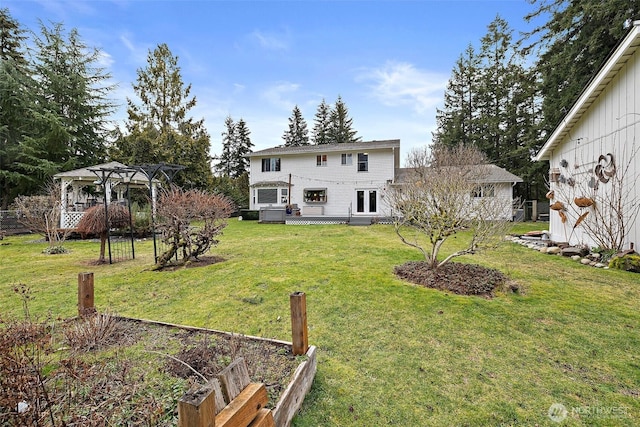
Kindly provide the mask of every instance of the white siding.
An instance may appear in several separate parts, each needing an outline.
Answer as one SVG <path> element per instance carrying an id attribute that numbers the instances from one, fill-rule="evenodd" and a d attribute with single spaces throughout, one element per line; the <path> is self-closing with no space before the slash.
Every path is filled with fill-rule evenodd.
<path id="1" fill-rule="evenodd" d="M 281 170 L 277 172 L 261 172 L 261 157 L 255 156 L 251 157 L 250 178 L 251 184 L 279 181 L 292 184 L 290 201 L 304 211 L 304 206 L 323 206 L 323 214 L 329 216 L 348 216 L 350 213 L 356 215 L 356 190 L 377 190 L 377 212 L 365 212 L 364 214 L 374 216 L 384 216 L 390 214 L 382 202 L 381 196 L 388 181 L 393 181 L 395 172 L 394 165 L 395 153 L 393 148 L 375 148 L 357 151 L 349 151 L 349 146 L 345 143 L 345 150 L 341 152 L 322 152 L 321 148 L 312 153 L 275 155 L 271 157 L 281 157 Z M 327 199 L 326 203 L 312 203 L 304 202 L 303 197 L 304 189 L 326 189 Z M 368 156 L 368 172 L 358 172 L 358 152 L 366 152 Z M 352 153 L 352 165 L 341 165 L 341 153 Z M 327 166 L 317 166 L 316 156 L 327 154 Z M 251 209 L 259 209 L 266 206 L 259 204 L 253 198 L 253 192 L 256 188 L 252 188 Z M 285 204 L 275 204 L 281 206 Z"/>
<path id="2" fill-rule="evenodd" d="M 567 211 L 568 219 L 563 225 L 557 212 L 552 211 L 550 217 L 550 230 L 553 240 L 594 246 L 595 242 L 582 226 L 573 228 L 576 219 L 584 210 L 577 209 L 572 203 L 574 197 L 603 197 L 611 188 L 611 184 L 599 183 L 599 187 L 595 192 L 589 185 L 600 155 L 613 154 L 618 174 L 625 174 L 627 181 L 624 185 L 624 190 L 629 200 L 640 200 L 639 189 L 635 182 L 640 175 L 640 155 L 637 151 L 640 133 L 640 57 L 637 50 L 571 130 L 550 156 L 550 168 L 558 168 L 566 179 L 572 178 L 576 183 L 573 187 L 567 184 L 550 184 L 558 196 L 562 197 L 564 202 L 570 204 Z M 637 246 L 640 242 L 640 225 L 636 221 L 625 242 L 625 248 L 633 241 Z M 560 165 L 563 159 L 568 162 L 567 168 Z M 636 154 L 632 162 L 632 154 L 635 150 Z M 640 208 L 636 204 L 635 213 Z"/>

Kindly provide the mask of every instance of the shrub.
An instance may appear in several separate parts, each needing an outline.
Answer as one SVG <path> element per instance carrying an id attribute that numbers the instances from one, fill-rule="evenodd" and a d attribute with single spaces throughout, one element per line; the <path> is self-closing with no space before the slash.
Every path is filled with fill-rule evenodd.
<path id="1" fill-rule="evenodd" d="M 627 254 L 622 256 L 616 256 L 612 258 L 608 267 L 623 270 L 633 272 L 640 273 L 640 254 Z"/>

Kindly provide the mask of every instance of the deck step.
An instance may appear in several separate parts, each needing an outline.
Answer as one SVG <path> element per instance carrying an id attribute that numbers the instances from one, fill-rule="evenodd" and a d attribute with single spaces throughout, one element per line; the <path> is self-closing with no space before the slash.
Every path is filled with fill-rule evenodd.
<path id="1" fill-rule="evenodd" d="M 356 216 L 352 216 L 349 221 L 349 225 L 356 226 L 368 226 L 372 224 L 372 218 L 363 216 L 363 217 Z"/>

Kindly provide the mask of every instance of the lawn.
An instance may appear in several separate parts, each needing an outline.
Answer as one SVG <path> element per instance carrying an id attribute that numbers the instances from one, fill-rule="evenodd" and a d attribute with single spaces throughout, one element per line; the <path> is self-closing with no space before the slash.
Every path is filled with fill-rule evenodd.
<path id="1" fill-rule="evenodd" d="M 33 242 L 36 236 L 10 236 L 0 242 L 0 313 L 21 316 L 23 304 L 12 288 L 20 282 L 30 286 L 35 298 L 30 304 L 31 314 L 67 317 L 76 315 L 77 273 L 87 271 L 95 272 L 96 307 L 122 315 L 211 328 L 290 341 L 289 294 L 298 290 L 306 293 L 310 342 L 318 347 L 318 373 L 294 426 L 369 426 L 600 425 L 604 426 L 639 425 L 640 416 L 640 276 L 624 272 L 586 267 L 565 258 L 542 254 L 508 242 L 496 251 L 458 259 L 499 269 L 520 284 L 523 294 L 500 294 L 491 299 L 453 295 L 405 283 L 392 275 L 394 266 L 420 258 L 419 252 L 401 244 L 390 226 L 352 227 L 338 225 L 316 226 L 289 226 L 232 220 L 213 253 L 225 261 L 205 267 L 163 272 L 152 271 L 152 242 L 136 242 L 136 260 L 110 265 L 91 265 L 98 256 L 98 242 L 68 241 L 69 255 L 42 255 L 46 244 Z M 551 404 L 562 403 L 569 413 L 560 425 L 547 416 Z M 445 246 L 444 252 L 454 251 L 465 235 L 459 236 Z M 542 224 L 522 224 L 520 230 L 538 229 Z"/>

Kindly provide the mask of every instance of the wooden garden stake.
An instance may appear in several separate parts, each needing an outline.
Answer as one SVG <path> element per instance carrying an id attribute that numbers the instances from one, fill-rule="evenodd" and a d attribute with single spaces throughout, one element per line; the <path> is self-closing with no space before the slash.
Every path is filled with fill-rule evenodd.
<path id="1" fill-rule="evenodd" d="M 97 312 L 94 306 L 94 276 L 93 272 L 84 272 L 78 274 L 78 313 L 80 317 L 83 317 Z"/>
<path id="2" fill-rule="evenodd" d="M 302 355 L 306 353 L 308 349 L 308 336 L 307 323 L 306 300 L 306 296 L 304 292 L 295 292 L 290 295 L 291 324 L 292 322 L 292 351 L 294 355 Z"/>

